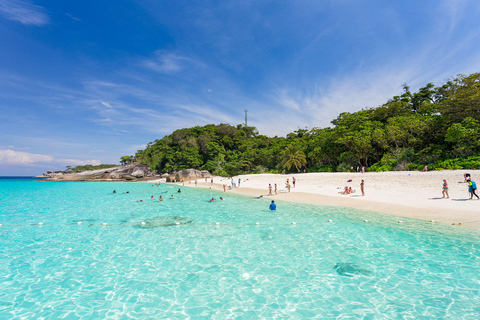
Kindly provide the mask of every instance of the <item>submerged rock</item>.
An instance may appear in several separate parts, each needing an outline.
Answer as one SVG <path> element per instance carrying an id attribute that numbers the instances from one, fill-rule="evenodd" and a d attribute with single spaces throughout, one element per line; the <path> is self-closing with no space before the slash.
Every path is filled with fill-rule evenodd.
<path id="1" fill-rule="evenodd" d="M 350 263 L 337 263 L 333 268 L 339 275 L 348 277 L 352 277 L 356 275 L 358 275 L 369 276 L 373 273 L 365 269 L 363 269 L 356 264 Z"/>
<path id="2" fill-rule="evenodd" d="M 185 217 L 171 216 L 163 216 L 145 220 L 143 225 L 141 222 L 139 223 L 134 224 L 134 227 L 141 228 L 152 228 L 168 226 L 177 225 L 177 223 L 183 225 L 191 222 L 195 219 Z"/>

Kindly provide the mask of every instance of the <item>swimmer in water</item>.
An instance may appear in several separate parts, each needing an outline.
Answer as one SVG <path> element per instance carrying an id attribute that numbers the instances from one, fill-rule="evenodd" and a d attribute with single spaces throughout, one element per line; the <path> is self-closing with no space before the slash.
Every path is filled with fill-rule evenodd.
<path id="1" fill-rule="evenodd" d="M 269 209 L 272 211 L 276 211 L 276 205 L 272 199 L 270 206 L 269 205 Z"/>
<path id="2" fill-rule="evenodd" d="M 170 199 L 174 199 L 174 197 L 175 196 L 171 195 Z"/>
<path id="3" fill-rule="evenodd" d="M 213 197 L 210 201 L 210 202 L 214 202 L 215 200 Z"/>
<path id="4" fill-rule="evenodd" d="M 159 201 L 163 201 L 163 199 L 161 195 L 159 198 Z"/>
<path id="5" fill-rule="evenodd" d="M 116 190 L 113 190 L 114 195 L 116 192 Z"/>
<path id="6" fill-rule="evenodd" d="M 181 193 L 181 189 L 179 188 L 177 192 L 177 193 Z"/>
<path id="7" fill-rule="evenodd" d="M 152 194 L 151 198 L 153 201 L 155 199 L 153 195 Z"/>
<path id="8" fill-rule="evenodd" d="M 223 201 L 224 200 L 221 196 L 220 199 L 221 200 Z"/>
<path id="9" fill-rule="evenodd" d="M 143 202 L 143 200 L 139 200 L 136 202 Z"/>

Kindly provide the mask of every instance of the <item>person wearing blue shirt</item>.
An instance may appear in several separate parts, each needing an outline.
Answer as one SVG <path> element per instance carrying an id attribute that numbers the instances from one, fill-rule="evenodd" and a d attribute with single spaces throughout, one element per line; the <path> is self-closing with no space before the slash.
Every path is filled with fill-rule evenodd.
<path id="1" fill-rule="evenodd" d="M 270 210 L 275 211 L 276 209 L 276 205 L 273 200 L 272 201 L 269 207 Z"/>
<path id="2" fill-rule="evenodd" d="M 471 199 L 472 199 L 474 194 L 477 198 L 477 200 L 480 200 L 479 196 L 476 193 L 476 191 L 477 187 L 475 182 L 469 179 L 467 181 L 469 186 L 470 198 Z"/>

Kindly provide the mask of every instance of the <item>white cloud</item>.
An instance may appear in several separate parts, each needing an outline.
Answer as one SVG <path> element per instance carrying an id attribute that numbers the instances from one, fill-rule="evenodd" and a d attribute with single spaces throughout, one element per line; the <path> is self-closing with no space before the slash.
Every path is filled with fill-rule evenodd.
<path id="1" fill-rule="evenodd" d="M 33 4 L 31 1 L 25 0 L 0 0 L 0 13 L 5 17 L 10 20 L 22 23 L 22 24 L 27 25 L 42 26 L 49 23 L 49 18 L 44 8 Z"/>
<path id="2" fill-rule="evenodd" d="M 187 60 L 187 58 L 176 55 L 172 53 L 165 53 L 161 51 L 157 51 L 155 59 L 147 59 L 143 61 L 143 66 L 154 71 L 162 73 L 171 73 L 179 71 L 184 67 L 181 64 L 181 62 Z"/>
<path id="3" fill-rule="evenodd" d="M 99 165 L 103 163 L 99 160 L 88 160 L 68 159 L 55 159 L 54 162 L 59 164 L 66 165 L 74 166 L 90 164 L 91 165 Z"/>
<path id="4" fill-rule="evenodd" d="M 51 162 L 55 159 L 51 156 L 38 154 L 33 154 L 29 153 L 10 150 L 0 150 L 0 164 L 13 165 L 31 165 L 35 163 L 42 162 Z"/>
<path id="5" fill-rule="evenodd" d="M 81 21 L 81 19 L 77 18 L 72 15 L 68 13 L 65 13 L 67 16 L 76 21 Z"/>
<path id="6" fill-rule="evenodd" d="M 52 156 L 48 155 L 28 153 L 19 151 L 9 150 L 0 150 L 0 165 L 8 165 L 27 166 L 31 166 L 39 164 L 53 164 L 65 166 L 68 165 L 72 166 L 89 164 L 93 165 L 97 165 L 101 164 L 101 160 L 89 160 L 67 159 L 56 159 Z"/>
<path id="7" fill-rule="evenodd" d="M 114 108 L 107 102 L 101 101 L 101 104 L 106 107 L 110 109 Z"/>

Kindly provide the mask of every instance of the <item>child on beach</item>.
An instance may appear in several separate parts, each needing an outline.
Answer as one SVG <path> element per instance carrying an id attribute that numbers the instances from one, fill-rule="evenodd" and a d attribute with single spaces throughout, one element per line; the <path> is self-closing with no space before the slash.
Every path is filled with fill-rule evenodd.
<path id="1" fill-rule="evenodd" d="M 449 198 L 448 190 L 449 188 L 448 189 L 448 184 L 445 178 L 443 181 L 443 187 L 442 196 L 443 194 L 442 198 L 445 198 L 445 194 L 447 199 Z"/>

